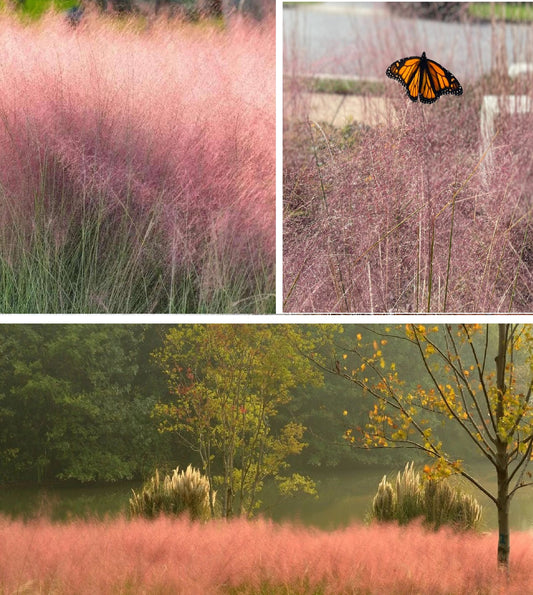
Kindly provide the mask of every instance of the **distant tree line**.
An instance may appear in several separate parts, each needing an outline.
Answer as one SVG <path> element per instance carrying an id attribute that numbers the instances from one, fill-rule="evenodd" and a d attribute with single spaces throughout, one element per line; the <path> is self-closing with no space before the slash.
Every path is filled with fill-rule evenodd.
<path id="1" fill-rule="evenodd" d="M 233 12 L 240 12 L 260 19 L 273 13 L 275 9 L 275 0 L 80 0 L 78 6 L 88 5 L 92 1 L 102 11 L 113 11 L 120 14 L 126 14 L 141 11 L 145 12 L 152 11 L 157 14 L 164 8 L 170 16 L 179 16 L 193 20 L 203 17 L 220 18 Z"/>
<path id="2" fill-rule="evenodd" d="M 139 327 L 64 325 L 7 325 L 0 327 L 0 472 L 4 481 L 40 481 L 54 479 L 88 481 L 112 481 L 148 473 L 157 462 L 170 457 L 172 441 L 159 435 L 149 416 L 162 385 L 156 370 L 150 371 L 149 349 L 154 336 L 149 329 Z"/>
<path id="3" fill-rule="evenodd" d="M 74 26 L 82 20 L 85 9 L 92 4 L 98 11 L 123 15 L 127 15 L 131 13 L 156 14 L 163 12 L 170 17 L 176 17 L 191 21 L 195 21 L 204 18 L 211 18 L 220 19 L 235 13 L 245 14 L 259 20 L 274 14 L 275 10 L 275 0 L 270 0 L 56 0 L 54 4 L 57 10 L 65 10 L 68 18 Z M 13 5 L 20 11 L 37 17 L 50 9 L 53 0 L 34 0 L 30 2 L 23 0 L 14 0 Z"/>
<path id="4" fill-rule="evenodd" d="M 75 480 L 80 481 L 114 481 L 131 478 L 146 478 L 157 468 L 167 472 L 179 465 L 184 468 L 190 463 L 202 468 L 199 451 L 189 448 L 176 432 L 162 432 L 157 412 L 157 405 L 173 403 L 167 377 L 153 354 L 163 348 L 165 338 L 172 327 L 161 325 L 0 325 L 0 471 L 2 482 Z M 367 414 L 368 403 L 364 400 L 355 408 L 352 390 L 347 392 L 341 379 L 335 378 L 325 386 L 287 386 L 287 397 L 278 401 L 274 413 L 268 421 L 270 431 L 279 433 L 296 422 L 304 429 L 301 439 L 307 446 L 297 455 L 289 455 L 292 470 L 313 474 L 312 470 L 394 460 L 395 454 L 358 451 L 350 448 L 343 436 L 348 421 L 352 424 Z"/>

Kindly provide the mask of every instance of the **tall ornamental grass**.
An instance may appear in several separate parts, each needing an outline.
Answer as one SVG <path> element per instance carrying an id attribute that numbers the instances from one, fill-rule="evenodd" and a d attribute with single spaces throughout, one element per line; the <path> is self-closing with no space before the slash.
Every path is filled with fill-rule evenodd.
<path id="1" fill-rule="evenodd" d="M 211 492 L 208 479 L 196 469 L 189 465 L 185 471 L 180 471 L 178 466 L 173 472 L 171 476 L 166 474 L 162 480 L 158 470 L 143 486 L 139 492 L 133 491 L 129 504 L 130 513 L 132 517 L 155 518 L 162 514 L 177 516 L 184 514 L 189 514 L 191 520 L 207 520 L 211 515 L 211 501 L 214 505 L 216 491 L 210 496 Z"/>
<path id="2" fill-rule="evenodd" d="M 236 18 L 223 27 L 206 24 L 199 26 L 164 20 L 123 20 L 88 13 L 78 27 L 72 28 L 62 16 L 49 15 L 33 25 L 22 25 L 7 13 L 0 16 L 0 278 L 0 312 L 271 312 L 274 302 L 275 43 L 273 22 L 254 23 Z"/>
<path id="3" fill-rule="evenodd" d="M 414 471 L 414 462 L 406 464 L 404 471 L 398 473 L 394 484 L 388 481 L 385 475 L 381 481 L 372 503 L 370 518 L 379 521 L 396 521 L 400 524 L 407 524 L 416 519 L 422 519 L 426 525 L 437 529 L 444 525 L 448 525 L 459 530 L 465 530 L 478 528 L 481 520 L 482 508 L 474 497 L 463 492 L 458 487 L 452 487 L 446 478 L 422 481 L 419 473 Z"/>
<path id="4" fill-rule="evenodd" d="M 499 571 L 495 562 L 497 534 L 455 533 L 451 530 L 427 531 L 415 524 L 400 527 L 389 524 L 368 526 L 355 525 L 330 532 L 268 522 L 238 519 L 228 522 L 192 523 L 188 520 L 162 517 L 152 521 L 146 519 L 79 522 L 53 524 L 45 520 L 26 522 L 0 519 L 0 593 L 92 594 L 97 593 L 187 593 L 192 595 L 225 593 L 342 594 L 364 593 L 370 595 L 422 593 L 436 595 L 500 595 L 520 595 L 533 592 L 533 539 L 529 532 L 518 533 L 514 536 L 509 578 Z"/>
<path id="5" fill-rule="evenodd" d="M 503 107 L 492 128 L 481 124 L 481 109 L 484 95 L 531 95 L 532 73 L 510 78 L 506 66 L 513 61 L 527 61 L 528 57 L 518 42 L 508 56 L 493 34 L 491 51 L 483 52 L 472 39 L 467 61 L 454 54 L 453 43 L 434 54 L 439 41 L 408 34 L 392 17 L 389 26 L 383 25 L 374 38 L 362 41 L 355 35 L 350 60 L 351 72 L 367 72 L 371 64 L 381 85 L 370 92 L 361 85 L 355 121 L 342 123 L 314 119 L 308 87 L 301 80 L 297 53 L 287 51 L 285 63 L 284 160 L 284 310 L 294 312 L 530 312 L 533 308 L 533 161 L 533 114 L 508 115 Z M 423 49 L 454 72 L 465 90 L 461 97 L 446 95 L 430 106 L 411 102 L 400 84 L 385 77 L 386 66 L 402 56 L 419 55 Z M 490 73 L 482 75 L 479 59 L 489 52 L 495 65 Z M 416 20 L 409 20 L 413 32 L 418 30 Z"/>

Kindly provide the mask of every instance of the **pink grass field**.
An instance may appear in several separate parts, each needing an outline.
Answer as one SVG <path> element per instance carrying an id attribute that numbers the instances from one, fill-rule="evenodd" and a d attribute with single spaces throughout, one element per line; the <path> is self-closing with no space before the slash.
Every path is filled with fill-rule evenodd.
<path id="1" fill-rule="evenodd" d="M 224 592 L 252 593 L 257 592 L 309 593 L 422 594 L 521 594 L 533 592 L 533 539 L 530 533 L 514 533 L 511 538 L 510 582 L 504 583 L 496 564 L 497 534 L 456 534 L 446 531 L 429 533 L 414 524 L 404 529 L 394 525 L 354 526 L 329 532 L 288 525 L 279 525 L 263 520 L 200 523 L 164 518 L 154 521 L 117 519 L 105 521 L 80 521 L 54 525 L 43 519 L 25 523 L 1 518 L 0 523 L 0 593 L 173 593 L 204 594 Z"/>
<path id="2" fill-rule="evenodd" d="M 480 116 L 485 97 L 492 96 L 527 95 L 533 86 L 531 76 L 511 78 L 483 71 L 478 55 L 499 55 L 496 47 L 477 49 L 478 40 L 469 37 L 468 27 L 462 32 L 472 47 L 466 60 L 445 37 L 434 40 L 421 37 L 417 21 L 392 17 L 375 24 L 372 36 L 355 35 L 349 56 L 331 53 L 328 59 L 350 74 L 369 73 L 381 87 L 360 89 L 349 115 L 331 124 L 334 110 L 321 112 L 311 106 L 325 102 L 320 94 L 310 94 L 297 74 L 323 71 L 320 60 L 303 71 L 295 42 L 289 37 L 286 44 L 284 102 L 284 310 L 288 312 L 428 313 L 531 312 L 533 307 L 532 170 L 530 157 L 533 145 L 531 114 L 508 115 L 503 108 L 489 134 Z M 446 95 L 430 106 L 409 101 L 403 88 L 385 75 L 386 69 L 396 58 L 421 54 L 419 48 L 435 48 L 432 53 L 456 74 L 465 90 L 461 97 Z M 510 63 L 521 60 L 518 38 L 506 58 Z M 338 94 L 329 107 L 343 106 L 343 96 Z M 372 27 L 370 18 L 363 23 Z"/>
<path id="3" fill-rule="evenodd" d="M 194 26 L 166 20 L 118 22 L 89 14 L 77 30 L 69 27 L 62 15 L 47 15 L 39 23 L 25 26 L 6 14 L 0 16 L 0 185 L 6 202 L 0 220 L 3 228 L 30 226 L 34 215 L 36 195 L 43 191 L 58 243 L 62 243 L 62 216 L 74 217 L 93 202 L 105 203 L 111 215 L 127 206 L 132 218 L 153 209 L 160 213 L 159 224 L 167 238 L 168 260 L 178 267 L 201 269 L 214 259 L 212 255 L 273 268 L 275 242 L 275 40 L 273 20 L 257 24 L 235 17 L 223 30 L 208 24 Z"/>

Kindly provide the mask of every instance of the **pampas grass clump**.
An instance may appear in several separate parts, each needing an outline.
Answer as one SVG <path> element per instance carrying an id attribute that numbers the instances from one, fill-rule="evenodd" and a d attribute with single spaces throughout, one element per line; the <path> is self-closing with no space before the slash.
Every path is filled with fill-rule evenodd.
<path id="1" fill-rule="evenodd" d="M 143 487 L 139 494 L 133 490 L 133 494 L 130 500 L 130 513 L 132 517 L 154 518 L 162 514 L 177 516 L 187 512 L 192 520 L 205 520 L 210 517 L 210 489 L 208 479 L 196 469 L 189 465 L 185 471 L 180 471 L 178 466 L 173 472 L 172 476 L 166 475 L 162 482 L 157 469 L 154 475 Z M 216 493 L 213 493 L 212 499 L 214 504 Z"/>
<path id="2" fill-rule="evenodd" d="M 372 504 L 371 518 L 380 521 L 396 521 L 400 524 L 406 524 L 416 519 L 423 519 L 424 523 L 437 529 L 444 525 L 449 525 L 457 529 L 465 530 L 477 528 L 481 520 L 482 508 L 474 497 L 450 486 L 446 478 L 422 481 L 419 473 L 414 472 L 414 462 L 406 464 L 404 471 L 398 473 L 394 486 L 384 476 L 380 483 Z"/>

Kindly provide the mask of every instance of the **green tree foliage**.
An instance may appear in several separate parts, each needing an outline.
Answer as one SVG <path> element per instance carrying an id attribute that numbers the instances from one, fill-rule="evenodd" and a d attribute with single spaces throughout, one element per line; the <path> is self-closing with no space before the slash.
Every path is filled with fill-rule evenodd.
<path id="1" fill-rule="evenodd" d="M 200 455 L 204 472 L 209 479 L 211 492 L 218 489 L 223 516 L 251 515 L 260 503 L 258 497 L 267 478 L 274 478 L 284 494 L 297 490 L 315 493 L 313 481 L 299 474 L 287 475 L 289 456 L 299 454 L 306 445 L 303 439 L 305 427 L 293 419 L 280 427 L 276 422 L 279 409 L 291 402 L 291 392 L 296 386 L 321 384 L 322 376 L 305 355 L 316 350 L 318 330 L 305 331 L 294 326 L 268 325 L 186 325 L 169 329 L 162 348 L 153 354 L 167 378 L 171 398 L 157 403 L 154 413 L 160 421 L 160 431 L 175 433 L 183 443 Z"/>
<path id="2" fill-rule="evenodd" d="M 136 393 L 134 386 L 140 369 L 136 357 L 143 338 L 143 328 L 115 325 L 5 325 L 0 328 L 0 428 L 0 466 L 4 479 L 73 479 L 83 481 L 101 480 L 109 481 L 130 477 L 152 467 L 160 449 L 161 440 L 151 422 L 150 415 L 156 398 Z"/>
<path id="3" fill-rule="evenodd" d="M 391 449 L 383 450 L 361 449 L 353 448 L 354 444 L 342 437 L 346 428 L 354 428 L 363 426 L 368 418 L 368 400 L 364 398 L 365 393 L 364 389 L 355 385 L 348 386 L 344 377 L 336 371 L 337 366 L 347 372 L 349 362 L 343 358 L 337 359 L 343 347 L 335 348 L 328 336 L 322 340 L 317 334 L 318 351 L 323 371 L 329 372 L 328 381 L 324 386 L 314 387 L 297 387 L 293 392 L 293 400 L 280 410 L 279 418 L 286 420 L 296 418 L 307 427 L 306 437 L 309 444 L 293 467 L 308 471 L 317 468 L 343 468 L 353 470 L 354 466 L 379 465 L 403 465 L 406 457 L 402 451 Z M 326 327 L 305 327 L 308 329 L 337 334 L 337 339 L 344 345 L 357 342 L 357 336 L 365 333 L 366 327 L 360 325 L 328 326 Z M 400 346 L 392 355 L 400 368 L 402 365 L 409 366 L 414 376 L 424 373 L 423 366 L 408 352 Z M 370 343 L 366 350 L 366 355 L 371 356 L 373 347 Z M 395 345 L 390 343 L 391 349 Z"/>
<path id="4" fill-rule="evenodd" d="M 460 474 L 490 498 L 497 507 L 499 529 L 498 562 L 508 567 L 510 546 L 509 531 L 509 511 L 512 498 L 519 489 L 532 485 L 527 469 L 533 451 L 533 406 L 531 402 L 533 387 L 533 333 L 530 325 L 475 325 L 438 326 L 408 325 L 399 333 L 383 326 L 357 333 L 355 340 L 339 349 L 337 359 L 342 365 L 330 367 L 330 371 L 363 390 L 363 394 L 374 398 L 365 427 L 347 428 L 345 438 L 352 444 L 367 447 L 386 448 L 396 446 L 415 448 L 432 458 L 434 464 L 425 466 L 424 472 L 428 479 L 445 477 L 453 473 Z M 449 429 L 461 431 L 475 451 L 493 465 L 497 480 L 497 491 L 493 491 L 468 470 L 454 440 L 455 432 Z M 392 342 L 403 347 L 413 361 L 417 360 L 423 367 L 423 373 L 413 376 L 413 364 L 399 366 L 388 350 Z"/>

